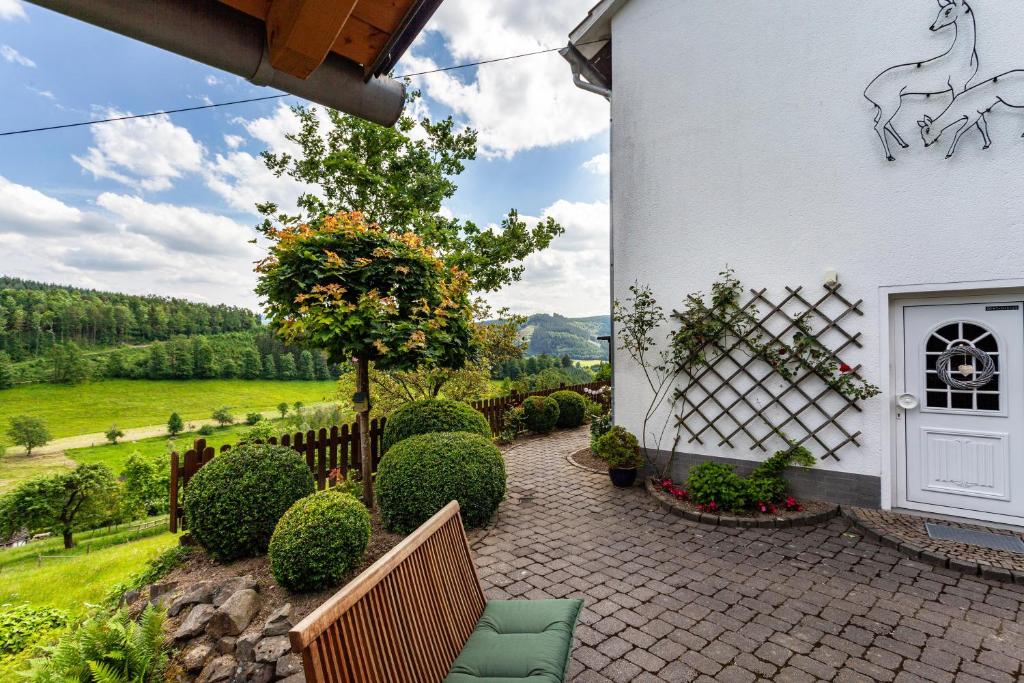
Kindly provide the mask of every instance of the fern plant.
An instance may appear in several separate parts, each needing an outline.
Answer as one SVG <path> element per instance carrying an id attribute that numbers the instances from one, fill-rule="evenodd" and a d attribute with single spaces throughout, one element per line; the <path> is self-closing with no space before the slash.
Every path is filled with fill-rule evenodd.
<path id="1" fill-rule="evenodd" d="M 168 659 L 162 632 L 165 613 L 151 604 L 142 614 L 138 622 L 134 622 L 125 610 L 120 610 L 110 617 L 98 616 L 86 621 L 78 628 L 70 632 L 55 645 L 47 649 L 45 657 L 33 660 L 25 678 L 34 683 L 152 683 L 159 680 L 166 667 Z"/>

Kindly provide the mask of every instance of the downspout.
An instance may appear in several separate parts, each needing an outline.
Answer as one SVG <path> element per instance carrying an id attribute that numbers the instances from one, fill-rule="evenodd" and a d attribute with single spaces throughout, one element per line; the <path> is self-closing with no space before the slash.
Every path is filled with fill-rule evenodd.
<path id="1" fill-rule="evenodd" d="M 612 93 L 610 88 L 598 84 L 603 82 L 601 75 L 596 71 L 584 55 L 571 42 L 559 51 L 560 55 L 569 62 L 574 84 L 579 88 L 592 93 L 600 95 L 610 101 Z"/>
<path id="2" fill-rule="evenodd" d="M 265 23 L 219 2 L 198 2 L 191 0 L 30 0 L 34 4 L 172 52 L 241 77 L 256 85 L 273 87 L 325 106 L 386 126 L 391 126 L 398 120 L 405 105 L 405 85 L 389 77 L 377 77 L 366 81 L 361 68 L 357 64 L 333 53 L 305 80 L 274 69 L 269 62 Z"/>

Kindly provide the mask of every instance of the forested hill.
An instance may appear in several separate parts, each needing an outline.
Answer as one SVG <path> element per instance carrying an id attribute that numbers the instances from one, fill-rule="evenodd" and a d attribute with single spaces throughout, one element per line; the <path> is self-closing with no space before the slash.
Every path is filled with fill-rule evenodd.
<path id="1" fill-rule="evenodd" d="M 260 326 L 259 316 L 246 309 L 222 305 L 209 305 L 175 298 L 132 295 L 83 289 L 67 286 L 47 284 L 0 276 L 0 349 L 16 361 L 46 354 L 56 345 L 71 341 L 83 346 L 109 346 L 167 340 L 179 335 L 208 335 L 253 330 Z"/>
<path id="2" fill-rule="evenodd" d="M 529 317 L 522 331 L 524 336 L 529 342 L 528 354 L 533 355 L 547 354 L 559 358 L 566 355 L 575 360 L 606 360 L 608 356 L 607 343 L 596 338 L 610 333 L 610 317 L 606 315 L 581 318 L 569 318 L 556 314 L 537 314 Z"/>

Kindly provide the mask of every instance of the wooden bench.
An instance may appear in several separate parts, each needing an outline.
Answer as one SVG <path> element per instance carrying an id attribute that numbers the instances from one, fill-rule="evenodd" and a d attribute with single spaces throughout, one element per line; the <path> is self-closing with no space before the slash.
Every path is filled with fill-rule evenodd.
<path id="1" fill-rule="evenodd" d="M 293 628 L 289 634 L 293 652 L 301 654 L 307 683 L 471 683 L 499 679 L 546 683 L 564 680 L 572 643 L 572 634 L 582 600 L 486 601 L 475 568 L 457 504 L 454 500 Z"/>

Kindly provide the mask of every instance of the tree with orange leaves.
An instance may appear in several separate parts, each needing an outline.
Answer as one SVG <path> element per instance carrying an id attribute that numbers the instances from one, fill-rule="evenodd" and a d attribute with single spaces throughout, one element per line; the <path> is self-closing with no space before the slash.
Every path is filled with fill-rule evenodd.
<path id="1" fill-rule="evenodd" d="M 365 503 L 373 506 L 372 471 L 369 437 L 369 362 L 383 370 L 410 370 L 422 365 L 457 370 L 475 355 L 469 276 L 457 267 L 447 265 L 412 232 L 398 233 L 366 222 L 359 213 L 339 213 L 308 223 L 264 231 L 272 243 L 268 257 L 256 265 L 259 280 L 256 291 L 265 301 L 269 321 L 286 342 L 325 349 L 333 362 L 353 361 L 356 372 L 356 403 Z"/>

